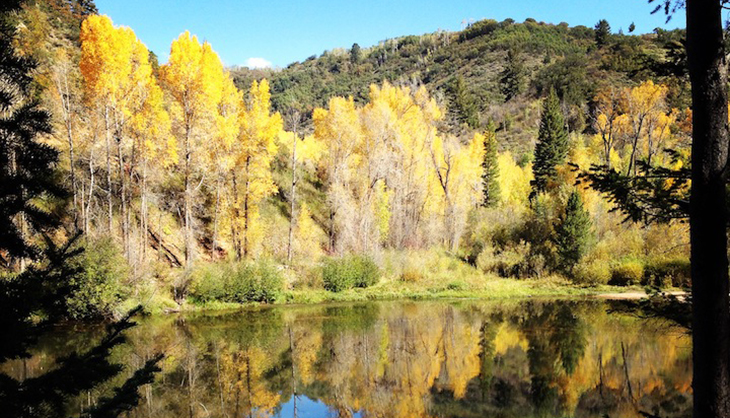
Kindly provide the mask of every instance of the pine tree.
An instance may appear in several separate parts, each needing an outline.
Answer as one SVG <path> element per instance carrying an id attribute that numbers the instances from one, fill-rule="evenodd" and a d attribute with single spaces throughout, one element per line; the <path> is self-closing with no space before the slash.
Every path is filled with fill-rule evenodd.
<path id="1" fill-rule="evenodd" d="M 516 49 L 512 48 L 508 50 L 506 64 L 504 69 L 500 74 L 500 89 L 505 97 L 505 101 L 508 101 L 520 94 L 523 91 L 525 79 L 525 73 L 523 61 L 520 55 L 520 51 Z"/>
<path id="2" fill-rule="evenodd" d="M 494 127 L 491 122 L 486 133 L 485 131 L 483 145 L 484 149 L 482 165 L 482 185 L 483 197 L 482 206 L 486 207 L 495 205 L 500 201 L 501 193 L 498 179 L 499 173 L 496 136 Z"/>
<path id="3" fill-rule="evenodd" d="M 588 251 L 592 243 L 593 235 L 590 214 L 585 208 L 582 200 L 577 190 L 573 190 L 570 195 L 566 204 L 564 213 L 559 220 L 555 228 L 555 235 L 554 242 L 557 250 L 560 266 L 566 271 L 570 271 L 582 258 Z"/>
<path id="4" fill-rule="evenodd" d="M 37 66 L 32 60 L 17 56 L 11 46 L 9 33 L 1 33 L 0 41 L 0 262 L 8 266 L 17 262 L 22 270 L 25 258 L 33 258 L 40 255 L 38 248 L 31 243 L 28 238 L 33 231 L 40 231 L 57 225 L 57 221 L 35 203 L 37 198 L 44 196 L 51 198 L 63 197 L 64 192 L 54 181 L 54 168 L 59 158 L 57 150 L 39 141 L 39 135 L 50 133 L 51 127 L 49 113 L 39 107 L 38 102 L 30 98 L 33 79 L 30 74 Z"/>
<path id="5" fill-rule="evenodd" d="M 549 182 L 554 181 L 557 175 L 556 166 L 564 164 L 568 151 L 568 134 L 565 126 L 564 119 L 557 95 L 554 89 L 551 89 L 543 107 L 537 143 L 535 149 L 535 158 L 533 167 L 534 179 L 531 183 L 533 190 L 532 195 L 546 191 Z"/>
<path id="6" fill-rule="evenodd" d="M 351 48 L 350 53 L 350 60 L 352 64 L 357 64 L 360 62 L 362 55 L 361 47 L 356 43 L 354 43 Z"/>
<path id="7" fill-rule="evenodd" d="M 48 236 L 59 223 L 32 202 L 40 197 L 59 197 L 65 194 L 52 175 L 59 155 L 55 149 L 38 141 L 39 134 L 50 132 L 49 114 L 28 98 L 35 62 L 16 56 L 9 42 L 9 30 L 0 22 L 0 110 L 3 115 L 0 122 L 0 253 L 12 257 L 34 256 L 36 262 L 13 277 L 0 279 L 0 329 L 3 333 L 0 339 L 0 367 L 8 360 L 31 357 L 30 351 L 40 337 L 56 323 L 67 316 L 65 300 L 76 288 L 80 271 L 70 261 L 83 251 L 75 245 L 78 235 L 62 246 L 56 246 Z M 71 353 L 59 359 L 51 369 L 40 375 L 20 380 L 0 372 L 0 410 L 4 416 L 23 418 L 58 418 L 68 416 L 73 401 L 83 392 L 95 389 L 120 373 L 123 367 L 110 361 L 111 350 L 124 342 L 124 331 L 134 325 L 130 319 L 139 308 L 123 320 L 110 324 L 106 336 L 85 353 Z M 93 408 L 84 411 L 83 416 L 91 418 L 116 417 L 136 406 L 140 398 L 138 388 L 151 382 L 162 357 L 158 355 L 148 361 L 120 386 L 114 389 L 113 396 L 100 399 Z M 31 245 L 28 238 L 32 232 L 46 240 L 43 250 L 37 245 Z M 7 11 L 13 12 L 0 6 L 0 20 L 4 21 Z"/>
<path id="8" fill-rule="evenodd" d="M 471 128 L 477 128 L 479 125 L 479 118 L 476 104 L 473 98 L 466 88 L 466 84 L 462 75 L 458 75 L 452 79 L 449 91 L 451 98 L 451 109 L 455 114 L 456 120 L 460 123 L 465 124 Z"/>
<path id="9" fill-rule="evenodd" d="M 595 41 L 599 48 L 606 45 L 611 34 L 611 29 L 609 24 L 607 20 L 601 19 L 595 26 Z"/>

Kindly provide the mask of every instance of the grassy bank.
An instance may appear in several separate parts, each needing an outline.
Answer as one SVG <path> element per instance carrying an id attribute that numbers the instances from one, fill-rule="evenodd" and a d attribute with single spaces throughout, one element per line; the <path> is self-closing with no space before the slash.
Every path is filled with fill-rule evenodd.
<path id="1" fill-rule="evenodd" d="M 356 255 L 340 257 L 327 257 L 306 263 L 285 266 L 273 260 L 262 259 L 242 262 L 200 262 L 188 269 L 169 269 L 151 280 L 130 280 L 128 270 L 111 268 L 116 265 L 110 246 L 98 246 L 83 258 L 81 266 L 85 273 L 79 283 L 79 290 L 67 302 L 75 319 L 92 318 L 102 316 L 119 316 L 141 303 L 151 315 L 182 311 L 225 310 L 260 304 L 309 304 L 403 299 L 416 300 L 470 298 L 497 300 L 538 297 L 563 297 L 644 292 L 640 279 L 620 281 L 621 286 L 604 282 L 571 280 L 556 274 L 518 278 L 501 276 L 493 270 L 473 265 L 452 254 L 437 250 L 409 251 L 385 251 L 375 256 Z M 613 275 L 623 274 L 624 264 L 616 264 Z"/>

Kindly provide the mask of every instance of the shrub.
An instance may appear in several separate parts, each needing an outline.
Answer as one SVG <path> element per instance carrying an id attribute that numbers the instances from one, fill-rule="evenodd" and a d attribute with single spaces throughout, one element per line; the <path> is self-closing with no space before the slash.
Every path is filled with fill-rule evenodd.
<path id="1" fill-rule="evenodd" d="M 518 244 L 509 246 L 498 252 L 491 247 L 486 247 L 480 254 L 476 262 L 478 268 L 486 273 L 494 273 L 502 277 L 514 277 L 519 278 L 540 277 L 546 269 L 546 262 L 544 256 L 531 250 L 531 245 L 525 241 Z"/>
<path id="2" fill-rule="evenodd" d="M 329 258 L 325 260 L 322 272 L 322 276 L 324 287 L 328 291 L 338 292 L 356 287 L 369 287 L 376 283 L 380 277 L 380 270 L 372 258 L 364 255 L 350 255 L 338 258 Z"/>
<path id="3" fill-rule="evenodd" d="M 193 274 L 190 296 L 195 302 L 206 302 L 215 301 L 241 303 L 250 302 L 272 303 L 281 295 L 283 288 L 283 277 L 276 267 L 265 261 L 255 263 L 247 262 L 224 264 L 209 264 L 199 267 Z"/>
<path id="4" fill-rule="evenodd" d="M 571 273 L 571 277 L 574 282 L 581 284 L 589 285 L 593 286 L 607 283 L 611 278 L 611 271 L 607 263 L 602 260 L 583 260 L 574 267 Z"/>
<path id="5" fill-rule="evenodd" d="M 467 286 L 465 282 L 456 280 L 458 281 L 453 281 L 449 282 L 446 286 L 447 290 L 458 291 L 466 290 Z"/>
<path id="6" fill-rule="evenodd" d="M 68 316 L 75 319 L 84 319 L 108 317 L 113 316 L 114 309 L 126 296 L 122 284 L 129 276 L 128 266 L 119 249 L 111 239 L 104 239 L 100 240 L 87 240 L 84 244 L 85 250 L 74 262 L 79 272 L 70 282 L 74 289 L 65 300 L 65 308 Z"/>
<path id="7" fill-rule="evenodd" d="M 643 263 L 637 260 L 625 260 L 613 266 L 611 273 L 611 278 L 608 284 L 622 286 L 628 286 L 641 283 L 644 276 L 644 267 Z"/>
<path id="8" fill-rule="evenodd" d="M 648 262 L 645 269 L 644 280 L 644 284 L 661 287 L 673 286 L 676 287 L 687 287 L 691 285 L 691 276 L 690 261 L 685 258 L 663 258 L 653 259 Z"/>

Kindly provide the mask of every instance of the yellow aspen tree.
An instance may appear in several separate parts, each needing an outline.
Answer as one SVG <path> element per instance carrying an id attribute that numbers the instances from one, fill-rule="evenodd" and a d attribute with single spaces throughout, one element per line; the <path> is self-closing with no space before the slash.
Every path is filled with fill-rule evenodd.
<path id="1" fill-rule="evenodd" d="M 138 176 L 140 180 L 139 188 L 140 192 L 139 231 L 139 257 L 144 261 L 146 255 L 150 230 L 149 215 L 149 191 L 148 178 L 150 170 L 165 170 L 174 165 L 178 162 L 177 145 L 171 131 L 171 118 L 164 106 L 164 98 L 162 90 L 156 83 L 151 83 L 147 91 L 142 110 L 133 116 L 131 126 L 132 135 L 135 140 L 134 148 L 138 150 L 141 168 Z"/>
<path id="2" fill-rule="evenodd" d="M 448 137 L 444 141 L 437 135 L 431 145 L 431 158 L 434 170 L 434 174 L 432 184 L 436 184 L 441 200 L 431 199 L 436 204 L 444 222 L 445 235 L 447 247 L 452 251 L 456 249 L 465 224 L 467 212 L 477 205 L 481 192 L 481 162 L 483 158 L 483 151 L 484 135 L 477 132 L 466 146 L 460 144 L 456 138 Z"/>
<path id="3" fill-rule="evenodd" d="M 302 203 L 297 216 L 295 232 L 295 239 L 297 254 L 303 260 L 315 261 L 321 254 L 321 245 L 318 228 L 306 203 Z"/>
<path id="4" fill-rule="evenodd" d="M 624 98 L 619 89 L 611 87 L 599 92 L 595 98 L 596 106 L 596 115 L 594 125 L 601 139 L 604 161 L 602 163 L 611 169 L 611 154 L 620 139 L 626 132 L 628 128 L 628 117 L 624 114 L 626 103 Z"/>
<path id="5" fill-rule="evenodd" d="M 391 214 L 390 243 L 397 248 L 420 245 L 424 237 L 420 232 L 420 225 L 428 215 L 425 211 L 430 196 L 429 177 L 433 171 L 433 164 L 430 157 L 431 144 L 437 136 L 437 124 L 444 114 L 423 86 L 414 92 L 408 87 L 395 87 L 386 82 L 381 87 L 371 86 L 370 97 L 372 107 L 381 106 L 390 110 L 388 123 L 391 128 L 386 146 L 392 155 L 389 170 L 388 185 L 393 192 L 391 203 L 392 210 Z"/>
<path id="6" fill-rule="evenodd" d="M 277 150 L 276 141 L 283 128 L 283 121 L 279 113 L 271 113 L 270 94 L 268 81 L 264 79 L 260 82 L 253 82 L 239 114 L 241 128 L 237 142 L 234 148 L 235 160 L 235 167 L 232 173 L 233 207 L 232 225 L 233 245 L 237 258 L 248 257 L 260 237 L 260 227 L 257 223 L 259 216 L 259 206 L 262 200 L 275 193 L 277 189 L 272 179 L 270 163 Z"/>
<path id="7" fill-rule="evenodd" d="M 362 132 L 359 120 L 359 115 L 352 98 L 333 97 L 329 101 L 327 109 L 318 108 L 313 111 L 314 135 L 317 142 L 324 144 L 320 165 L 327 191 L 327 202 L 329 210 L 328 229 L 328 250 L 333 253 L 342 251 L 340 238 L 352 223 L 353 217 L 353 211 L 351 194 L 349 189 L 356 144 L 359 143 Z"/>
<path id="8" fill-rule="evenodd" d="M 650 79 L 633 88 L 625 90 L 626 110 L 629 126 L 629 145 L 631 150 L 628 161 L 627 175 L 633 173 L 635 176 L 637 170 L 636 163 L 643 141 L 647 143 L 651 142 L 654 128 L 659 114 L 664 113 L 665 101 L 668 90 L 666 86 L 659 84 L 655 84 Z"/>
<path id="9" fill-rule="evenodd" d="M 289 197 L 290 209 L 290 216 L 287 246 L 287 262 L 291 264 L 293 253 L 293 237 L 294 231 L 298 217 L 295 212 L 297 198 L 296 193 L 299 177 L 298 169 L 301 164 L 306 163 L 315 163 L 321 154 L 321 143 L 317 142 L 311 134 L 303 137 L 299 135 L 299 126 L 301 122 L 301 115 L 298 111 L 294 111 L 287 115 L 290 125 L 293 129 L 293 132 L 282 132 L 280 136 L 279 143 L 284 147 L 290 146 L 286 150 L 286 154 L 290 155 L 291 181 Z"/>
<path id="10" fill-rule="evenodd" d="M 92 107 L 103 114 L 106 137 L 106 160 L 108 225 L 111 233 L 113 215 L 111 162 L 112 156 L 112 136 L 116 143 L 119 190 L 121 209 L 122 236 L 126 254 L 130 256 L 129 238 L 130 228 L 129 197 L 127 175 L 131 170 L 125 170 L 124 148 L 125 148 L 129 121 L 144 108 L 151 89 L 155 88 L 156 84 L 152 74 L 148 50 L 136 37 L 131 29 L 124 27 L 115 27 L 107 16 L 91 15 L 82 24 L 80 35 L 81 45 L 81 57 L 79 65 L 84 80 L 87 99 Z"/>
<path id="11" fill-rule="evenodd" d="M 203 123 L 213 121 L 222 97 L 224 74 L 221 61 L 208 42 L 200 43 L 197 38 L 186 31 L 172 42 L 168 63 L 160 67 L 160 78 L 164 86 L 173 98 L 176 109 L 181 155 L 183 159 L 183 173 L 184 201 L 183 205 L 185 258 L 188 265 L 193 260 L 195 248 L 193 229 L 194 218 L 193 209 L 194 188 L 193 183 L 194 169 L 198 164 L 200 147 L 206 133 L 198 130 Z"/>
<path id="12" fill-rule="evenodd" d="M 214 254 L 220 244 L 220 228 L 221 208 L 223 207 L 224 189 L 230 173 L 234 166 L 235 158 L 233 154 L 233 148 L 238 138 L 240 127 L 240 119 L 239 114 L 242 104 L 243 96 L 233 83 L 229 73 L 224 78 L 221 99 L 216 117 L 216 137 L 208 143 L 209 158 L 213 166 L 212 170 L 215 174 L 215 204 L 213 212 L 213 223 L 212 246 Z"/>

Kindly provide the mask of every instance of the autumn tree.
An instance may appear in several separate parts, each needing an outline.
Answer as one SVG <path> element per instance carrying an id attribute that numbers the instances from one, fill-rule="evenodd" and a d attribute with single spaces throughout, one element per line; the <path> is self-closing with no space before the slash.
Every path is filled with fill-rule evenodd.
<path id="1" fill-rule="evenodd" d="M 283 122 L 279 113 L 272 113 L 271 109 L 269 84 L 265 78 L 260 82 L 254 81 L 239 112 L 240 129 L 237 143 L 234 148 L 235 162 L 232 181 L 233 192 L 232 212 L 232 225 L 233 245 L 237 258 L 248 257 L 260 237 L 259 208 L 262 200 L 274 193 L 277 189 L 272 179 L 270 163 L 277 150 L 277 140 L 283 128 Z"/>
<path id="2" fill-rule="evenodd" d="M 133 166 L 135 161 L 127 150 L 135 150 L 135 145 L 129 142 L 132 137 L 130 133 L 131 125 L 140 123 L 140 118 L 159 113 L 159 110 L 151 110 L 151 106 L 161 108 L 161 93 L 152 74 L 152 68 L 148 62 L 149 52 L 129 28 L 115 26 L 107 16 L 91 15 L 83 22 L 80 36 L 82 48 L 82 53 L 79 65 L 83 78 L 89 105 L 103 116 L 106 144 L 107 208 L 109 233 L 112 231 L 113 207 L 112 160 L 113 151 L 112 138 L 116 146 L 118 192 L 121 202 L 121 214 L 122 237 L 126 255 L 130 258 L 131 211 L 131 184 L 130 170 L 125 169 L 126 164 Z"/>
<path id="3" fill-rule="evenodd" d="M 568 135 L 559 101 L 555 90 L 551 89 L 549 94 L 544 103 L 541 118 L 537 142 L 535 148 L 535 157 L 533 169 L 535 179 L 531 182 L 534 194 L 546 191 L 551 183 L 555 181 L 557 173 L 556 167 L 565 163 L 568 151 Z"/>
<path id="4" fill-rule="evenodd" d="M 360 141 L 361 131 L 358 113 L 352 98 L 333 97 L 329 101 L 327 109 L 321 108 L 315 109 L 313 113 L 314 133 L 316 140 L 325 144 L 320 162 L 324 177 L 324 182 L 327 188 L 328 218 L 329 251 L 335 252 L 338 245 L 338 232 L 349 224 L 345 219 L 349 197 L 348 186 L 351 174 L 351 160 L 355 152 L 354 146 Z"/>
<path id="5" fill-rule="evenodd" d="M 600 91 L 595 98 L 596 106 L 595 113 L 594 126 L 601 138 L 603 149 L 604 164 L 607 168 L 611 169 L 611 155 L 617 145 L 622 139 L 628 128 L 628 118 L 625 114 L 625 105 L 624 96 L 619 88 L 609 88 Z"/>
<path id="6" fill-rule="evenodd" d="M 178 136 L 180 144 L 180 154 L 183 159 L 183 175 L 184 201 L 183 206 L 185 258 L 188 265 L 194 258 L 195 245 L 194 228 L 195 217 L 194 210 L 194 197 L 197 187 L 194 187 L 194 182 L 197 177 L 195 170 L 199 167 L 202 156 L 201 145 L 206 136 L 203 126 L 212 124 L 216 114 L 223 90 L 222 85 L 224 78 L 223 68 L 218 56 L 207 41 L 201 45 L 196 36 L 192 36 L 186 31 L 172 43 L 168 63 L 160 67 L 160 78 L 163 84 L 174 100 Z"/>
<path id="7" fill-rule="evenodd" d="M 626 114 L 628 118 L 628 142 L 631 150 L 628 159 L 627 174 L 637 175 L 637 163 L 643 148 L 647 148 L 647 157 L 649 162 L 658 149 L 657 143 L 661 143 L 669 132 L 668 127 L 672 121 L 673 117 L 667 116 L 665 108 L 665 99 L 668 91 L 667 87 L 648 80 L 636 87 L 625 91 Z"/>

